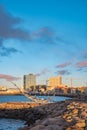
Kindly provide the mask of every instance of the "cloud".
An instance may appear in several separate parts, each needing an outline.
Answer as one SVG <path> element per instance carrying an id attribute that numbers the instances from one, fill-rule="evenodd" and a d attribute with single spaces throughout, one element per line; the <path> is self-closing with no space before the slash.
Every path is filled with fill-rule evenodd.
<path id="1" fill-rule="evenodd" d="M 3 41 L 0 37 L 0 48 L 3 44 Z"/>
<path id="2" fill-rule="evenodd" d="M 21 52 L 17 50 L 17 49 L 9 47 L 8 48 L 3 46 L 1 47 L 0 48 L 0 56 L 4 56 L 2 57 L 7 56 L 8 56 L 14 53 L 16 53 Z"/>
<path id="3" fill-rule="evenodd" d="M 84 52 L 83 54 L 83 58 L 87 59 L 87 52 Z"/>
<path id="4" fill-rule="evenodd" d="M 30 38 L 30 36 L 28 32 L 27 31 L 17 27 L 15 26 L 19 25 L 22 21 L 22 19 L 21 18 L 12 16 L 11 14 L 6 11 L 4 7 L 0 6 L 0 38 L 5 39 L 7 39 L 12 38 L 22 40 L 29 40 Z"/>
<path id="5" fill-rule="evenodd" d="M 57 74 L 62 75 L 67 75 L 72 74 L 67 70 L 60 70 L 56 72 Z"/>
<path id="6" fill-rule="evenodd" d="M 55 34 L 52 28 L 48 27 L 43 27 L 38 30 L 32 33 L 32 40 L 34 40 L 38 42 L 45 43 L 53 43 L 54 41 L 54 35 L 55 37 L 54 33 Z"/>
<path id="7" fill-rule="evenodd" d="M 68 41 L 64 40 L 64 38 L 57 36 L 56 36 L 55 32 L 52 28 L 47 26 L 45 27 L 43 27 L 38 30 L 31 33 L 29 33 L 30 31 L 28 30 L 17 27 L 17 26 L 23 22 L 23 19 L 14 16 L 8 12 L 7 11 L 3 6 L 0 6 L 0 38 L 5 39 L 10 39 L 10 38 L 22 40 L 35 41 L 37 41 L 47 43 L 56 43 L 56 41 L 62 41 L 60 42 L 67 44 L 65 43 L 70 44 Z"/>
<path id="8" fill-rule="evenodd" d="M 22 21 L 23 20 L 18 17 L 15 17 L 11 15 L 11 14 L 7 12 L 3 6 L 0 6 L 0 56 L 8 56 L 14 53 L 20 52 L 20 51 L 12 47 L 5 47 L 4 43 L 3 45 L 4 40 L 8 39 L 12 39 L 25 40 L 30 40 L 30 35 L 28 31 L 22 29 L 17 27 L 17 25 L 19 25 Z"/>
<path id="9" fill-rule="evenodd" d="M 64 40 L 64 38 L 63 37 L 57 36 L 57 34 L 55 32 L 51 27 L 47 26 L 46 27 L 43 27 L 37 30 L 37 31 L 32 31 L 31 33 L 29 30 L 27 30 L 20 27 L 19 29 L 19 25 L 23 22 L 23 19 L 19 18 L 19 17 L 16 17 L 11 14 L 3 6 L 0 6 L 0 47 L 2 47 L 2 48 L 0 48 L 1 51 L 6 51 L 6 52 L 2 52 L 2 53 L 0 53 L 1 56 L 6 56 L 7 53 L 6 52 L 9 52 L 7 56 L 9 56 L 9 54 L 14 53 L 19 51 L 17 49 L 14 48 L 14 49 L 13 48 L 7 48 L 7 51 L 6 51 L 6 47 L 5 47 L 5 50 L 4 49 L 2 49 L 3 48 L 3 46 L 5 46 L 5 45 L 3 45 L 4 42 L 3 41 L 8 39 L 17 39 L 17 40 L 24 40 L 25 41 L 25 40 L 29 42 L 39 42 L 39 43 L 44 43 L 44 44 L 47 44 L 48 43 L 48 44 L 52 44 L 55 45 L 56 44 L 57 45 L 57 44 L 59 45 L 60 44 L 61 45 L 61 43 L 64 43 L 66 45 L 67 44 L 70 45 L 71 43 L 66 40 Z M 71 50 L 70 49 L 69 50 L 67 50 L 67 52 L 71 53 Z M 8 51 L 9 49 L 11 49 L 11 51 Z M 60 43 L 60 42 L 62 42 Z M 16 49 L 14 50 L 14 49 Z M 59 41 L 59 42 L 58 41 Z M 75 45 L 75 44 L 74 44 Z M 65 49 L 65 48 L 64 48 Z M 12 51 L 13 50 L 13 51 Z"/>
<path id="10" fill-rule="evenodd" d="M 87 73 L 87 70 L 83 71 L 86 73 Z"/>
<path id="11" fill-rule="evenodd" d="M 77 71 L 82 71 L 82 68 L 78 68 Z"/>
<path id="12" fill-rule="evenodd" d="M 56 37 L 56 41 L 58 41 L 64 44 L 66 44 L 71 45 L 72 43 L 68 41 L 61 37 L 57 36 Z"/>
<path id="13" fill-rule="evenodd" d="M 44 69 L 39 73 L 35 74 L 35 76 L 40 76 L 45 74 L 49 72 L 50 71 L 46 68 Z"/>
<path id="14" fill-rule="evenodd" d="M 65 63 L 57 65 L 56 68 L 63 68 L 71 65 L 73 63 L 69 62 L 65 62 Z"/>
<path id="15" fill-rule="evenodd" d="M 77 68 L 82 68 L 87 67 L 87 61 L 80 61 L 82 62 L 77 62 L 76 65 Z"/>
<path id="16" fill-rule="evenodd" d="M 20 77 L 15 77 L 10 75 L 0 74 L 0 79 L 4 79 L 8 81 L 15 81 L 20 79 Z"/>

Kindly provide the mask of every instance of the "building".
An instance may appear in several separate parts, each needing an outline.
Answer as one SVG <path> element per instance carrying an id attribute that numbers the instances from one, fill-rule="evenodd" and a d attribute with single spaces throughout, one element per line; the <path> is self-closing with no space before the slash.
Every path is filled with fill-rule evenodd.
<path id="1" fill-rule="evenodd" d="M 53 77 L 49 78 L 49 84 L 48 82 L 49 86 L 54 87 L 60 86 L 62 83 L 62 77 L 60 76 L 56 77 Z"/>
<path id="2" fill-rule="evenodd" d="M 32 86 L 36 86 L 36 76 L 32 74 L 28 74 L 30 75 L 24 75 L 24 90 L 28 89 Z"/>
<path id="3" fill-rule="evenodd" d="M 0 91 L 7 91 L 7 87 L 5 86 L 0 86 Z"/>
<path id="4" fill-rule="evenodd" d="M 85 93 L 87 96 L 87 86 L 85 89 Z"/>

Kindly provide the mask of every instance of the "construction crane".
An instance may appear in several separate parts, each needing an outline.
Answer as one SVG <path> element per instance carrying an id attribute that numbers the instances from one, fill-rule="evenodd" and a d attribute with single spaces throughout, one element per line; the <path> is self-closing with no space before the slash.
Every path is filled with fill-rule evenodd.
<path id="1" fill-rule="evenodd" d="M 81 80 L 83 78 L 67 78 L 67 80 L 70 80 L 70 86 L 72 89 L 73 85 L 73 80 Z"/>
<path id="2" fill-rule="evenodd" d="M 70 81 L 70 86 L 72 89 L 72 78 L 68 78 Z"/>
<path id="3" fill-rule="evenodd" d="M 8 82 L 12 83 L 17 89 L 18 87 L 18 89 L 20 92 L 22 94 L 28 98 L 33 101 L 37 101 L 31 96 L 30 96 L 26 93 L 21 91 L 21 90 L 14 82 L 10 81 Z"/>
<path id="4" fill-rule="evenodd" d="M 14 82 L 10 81 L 8 82 L 12 83 L 20 92 L 21 93 L 23 93 L 21 90 Z"/>
<path id="5" fill-rule="evenodd" d="M 38 99 L 30 95 L 26 92 L 22 92 L 21 90 L 14 82 L 10 81 L 8 82 L 12 83 L 15 87 L 17 87 L 21 94 L 22 94 L 32 101 L 38 103 L 47 103 L 49 101 L 45 100 Z"/>

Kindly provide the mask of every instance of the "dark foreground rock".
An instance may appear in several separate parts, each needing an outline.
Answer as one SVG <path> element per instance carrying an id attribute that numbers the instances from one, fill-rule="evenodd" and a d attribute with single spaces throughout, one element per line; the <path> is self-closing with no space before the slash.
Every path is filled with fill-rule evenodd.
<path id="1" fill-rule="evenodd" d="M 55 103 L 42 106 L 36 108 L 39 110 L 39 109 L 44 110 L 44 117 L 43 115 L 42 119 L 38 119 L 34 121 L 33 125 L 28 124 L 30 125 L 29 126 L 24 128 L 20 128 L 19 130 L 87 130 L 87 104 L 86 102 L 74 101 L 64 101 L 66 102 Z M 27 122 L 29 121 L 26 122 L 28 123 L 31 121 Z M 33 109 L 35 109 L 34 107 Z"/>
<path id="2" fill-rule="evenodd" d="M 31 109 L 31 108 L 42 105 L 38 103 L 30 103 L 20 102 L 22 103 L 18 102 L 14 102 L 10 103 L 12 102 L 8 102 L 6 103 L 0 103 L 0 118 L 4 118 L 2 117 L 6 118 L 10 118 L 17 119 L 27 120 L 26 113 L 28 113 Z"/>
<path id="3" fill-rule="evenodd" d="M 13 118 L 19 119 L 26 120 L 26 124 L 27 126 L 23 128 L 19 128 L 19 130 L 87 130 L 87 104 L 86 102 L 76 101 L 72 101 L 69 100 L 65 101 L 56 103 L 44 104 L 31 104 L 29 103 L 24 106 L 24 104 L 23 103 L 21 108 L 19 108 L 16 106 L 11 108 L 11 106 L 7 105 L 8 107 L 5 108 L 4 106 L 2 107 L 0 105 L 0 117 Z"/>

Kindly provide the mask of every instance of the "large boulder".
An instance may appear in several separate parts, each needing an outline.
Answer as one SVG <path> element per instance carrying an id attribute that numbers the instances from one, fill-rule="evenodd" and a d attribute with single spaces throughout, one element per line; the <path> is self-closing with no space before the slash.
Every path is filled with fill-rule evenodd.
<path id="1" fill-rule="evenodd" d="M 25 123 L 29 125 L 27 126 L 29 126 L 35 123 L 35 121 L 39 119 L 44 119 L 42 118 L 46 117 L 46 113 L 43 109 L 39 108 L 33 108 L 32 110 L 31 108 L 25 116 L 26 121 L 28 121 Z"/>

